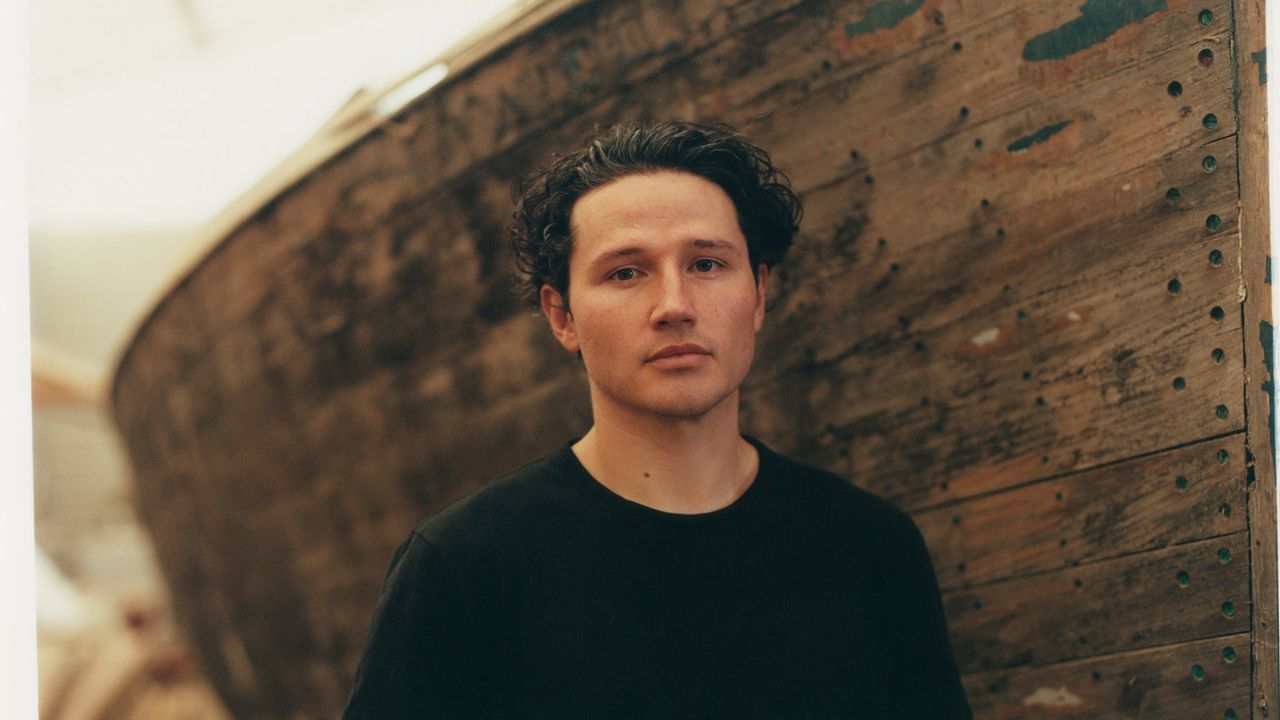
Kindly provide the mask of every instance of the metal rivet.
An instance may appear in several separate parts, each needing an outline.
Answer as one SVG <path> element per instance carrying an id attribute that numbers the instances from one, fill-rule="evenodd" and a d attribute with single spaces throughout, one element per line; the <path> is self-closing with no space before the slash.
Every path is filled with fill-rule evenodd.
<path id="1" fill-rule="evenodd" d="M 1223 255 L 1221 251 L 1215 249 L 1210 252 L 1209 257 L 1210 264 L 1216 267 L 1222 265 Z M 1209 216 L 1212 218 L 1216 218 L 1218 216 Z"/>
<path id="2" fill-rule="evenodd" d="M 1227 708 L 1224 713 L 1224 720 L 1238 720 L 1238 716 L 1236 712 L 1233 708 Z"/>
<path id="3" fill-rule="evenodd" d="M 979 149 L 983 147 L 983 141 L 980 139 L 975 139 L 974 144 L 975 148 L 979 148 Z"/>
<path id="4" fill-rule="evenodd" d="M 1168 84 L 1167 90 L 1168 94 L 1173 97 L 1177 97 L 1182 94 L 1183 88 L 1180 82 L 1176 81 L 1173 81 Z"/>
<path id="5" fill-rule="evenodd" d="M 1064 497 L 1063 493 L 1059 491 L 1055 493 L 1055 498 L 1057 501 L 1061 501 L 1065 498 Z"/>
<path id="6" fill-rule="evenodd" d="M 1232 509 L 1229 503 L 1224 502 L 1220 505 L 1218 510 L 1221 515 L 1229 517 L 1231 514 Z"/>
<path id="7" fill-rule="evenodd" d="M 870 175 L 868 175 L 864 177 L 866 184 L 870 185 L 875 183 L 874 182 L 874 177 Z"/>
<path id="8" fill-rule="evenodd" d="M 1220 306 L 1216 306 L 1211 309 L 1210 314 L 1211 318 L 1216 321 L 1220 321 L 1224 319 L 1225 314 L 1223 310 Z"/>
<path id="9" fill-rule="evenodd" d="M 1066 548 L 1068 544 L 1068 540 L 1064 538 L 1060 539 L 1059 544 L 1060 548 Z"/>
<path id="10" fill-rule="evenodd" d="M 1175 485 L 1177 489 L 1181 492 L 1185 492 L 1188 487 L 1188 479 L 1184 476 L 1178 476 L 1175 480 Z"/>
<path id="11" fill-rule="evenodd" d="M 1206 219 L 1206 226 L 1209 230 L 1214 231 L 1218 230 L 1221 225 L 1221 218 L 1215 214 L 1211 214 Z"/>
<path id="12" fill-rule="evenodd" d="M 962 50 L 963 46 L 961 42 L 957 41 L 952 46 L 954 51 L 958 51 Z"/>
<path id="13" fill-rule="evenodd" d="M 1205 115 L 1202 122 L 1204 127 L 1207 129 L 1212 130 L 1216 129 L 1219 120 L 1215 114 L 1210 113 Z"/>
<path id="14" fill-rule="evenodd" d="M 1216 364 L 1220 364 L 1224 362 L 1225 358 L 1225 352 L 1220 348 L 1215 348 L 1211 353 L 1211 357 Z"/>
<path id="15" fill-rule="evenodd" d="M 899 269 L 899 264 L 895 262 L 896 263 L 891 263 L 890 267 L 890 271 L 893 272 L 897 272 Z"/>
<path id="16" fill-rule="evenodd" d="M 1175 279 L 1170 280 L 1167 286 L 1169 292 L 1175 294 L 1179 293 L 1181 289 L 1181 285 L 1179 280 L 1175 278 Z"/>
<path id="17" fill-rule="evenodd" d="M 1041 396 L 1037 396 L 1035 400 L 1035 403 L 1039 406 L 1044 406 L 1045 404 L 1045 399 Z"/>
<path id="18" fill-rule="evenodd" d="M 830 71 L 833 67 L 832 63 L 828 60 L 823 60 L 821 66 L 824 71 Z"/>
<path id="19" fill-rule="evenodd" d="M 1186 384 L 1185 379 L 1181 377 L 1176 377 L 1173 381 L 1172 385 L 1174 389 L 1180 391 L 1186 388 Z"/>
<path id="20" fill-rule="evenodd" d="M 1209 67 L 1212 65 L 1214 57 L 1212 50 L 1208 49 L 1203 49 L 1198 54 L 1198 62 L 1204 67 Z"/>
<path id="21" fill-rule="evenodd" d="M 1203 680 L 1205 676 L 1205 672 L 1202 666 L 1198 664 L 1194 664 L 1191 669 L 1191 674 L 1194 679 L 1198 681 Z"/>
<path id="22" fill-rule="evenodd" d="M 987 198 L 982 198 L 980 202 L 981 207 L 986 208 L 990 207 L 990 202 Z"/>
<path id="23" fill-rule="evenodd" d="M 960 113 L 961 117 L 968 117 L 970 112 L 968 107 L 960 107 Z"/>
<path id="24" fill-rule="evenodd" d="M 1236 609 L 1234 605 L 1231 601 L 1227 601 L 1222 604 L 1221 609 L 1222 613 L 1227 617 L 1232 617 L 1236 614 Z"/>
<path id="25" fill-rule="evenodd" d="M 1030 380 L 1032 377 L 1032 373 L 1029 371 L 1024 371 L 1022 374 L 1022 379 L 1025 380 Z"/>
<path id="26" fill-rule="evenodd" d="M 1228 451 L 1224 449 L 1220 449 L 1216 454 L 1216 457 L 1219 463 L 1224 465 L 1228 463 L 1230 455 Z"/>
<path id="27" fill-rule="evenodd" d="M 1229 412 L 1229 408 L 1225 405 L 1218 405 L 1215 411 L 1217 418 L 1224 420 L 1228 418 Z"/>
<path id="28" fill-rule="evenodd" d="M 1217 168 L 1217 159 L 1213 156 L 1205 156 L 1202 161 L 1202 166 L 1206 172 L 1214 172 Z"/>
<path id="29" fill-rule="evenodd" d="M 1202 25 L 1210 25 L 1213 21 L 1213 15 L 1212 11 L 1208 9 L 1205 9 L 1199 12 L 1199 20 Z"/>
<path id="30" fill-rule="evenodd" d="M 860 155 L 856 149 L 851 149 L 849 154 L 852 160 L 856 161 L 860 159 Z"/>
<path id="31" fill-rule="evenodd" d="M 1166 193 L 1165 198 L 1168 203 L 1175 204 L 1180 201 L 1181 195 L 1178 188 L 1170 188 Z"/>
<path id="32" fill-rule="evenodd" d="M 1179 571 L 1176 576 L 1176 580 L 1179 586 L 1184 588 L 1189 586 L 1190 582 L 1190 578 L 1189 574 L 1185 571 Z"/>
<path id="33" fill-rule="evenodd" d="M 959 572 L 964 572 L 966 568 L 966 564 L 963 562 L 961 562 L 957 564 L 957 568 Z"/>
<path id="34" fill-rule="evenodd" d="M 1223 564 L 1229 564 L 1231 560 L 1231 554 L 1228 548 L 1223 547 L 1219 549 L 1217 554 L 1219 561 Z"/>
<path id="35" fill-rule="evenodd" d="M 1005 229 L 1001 227 L 997 229 L 996 233 L 997 237 L 1001 238 L 1005 238 L 1006 233 Z"/>
<path id="36" fill-rule="evenodd" d="M 1074 580 L 1074 584 L 1076 588 L 1082 588 L 1084 584 L 1082 580 L 1082 579 L 1077 578 Z"/>
<path id="37" fill-rule="evenodd" d="M 1229 663 L 1234 662 L 1237 658 L 1237 654 L 1234 648 L 1230 646 L 1227 646 L 1223 648 L 1222 654 L 1225 661 Z"/>
<path id="38" fill-rule="evenodd" d="M 1017 312 L 1017 318 L 1020 322 L 1027 318 L 1027 314 L 1025 310 L 1019 309 Z"/>

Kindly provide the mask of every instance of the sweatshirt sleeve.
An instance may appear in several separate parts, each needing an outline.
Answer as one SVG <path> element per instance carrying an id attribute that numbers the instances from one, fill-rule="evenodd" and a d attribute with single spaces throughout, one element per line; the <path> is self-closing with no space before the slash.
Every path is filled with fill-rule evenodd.
<path id="1" fill-rule="evenodd" d="M 893 624 L 897 636 L 888 640 L 895 646 L 890 656 L 896 660 L 891 676 L 897 717 L 924 720 L 972 720 L 972 712 L 968 703 L 949 639 L 943 607 L 934 569 L 922 536 L 909 516 L 903 515 L 903 528 L 896 535 L 901 543 L 897 553 L 885 553 L 896 560 L 887 575 L 892 579 L 885 600 L 887 608 L 900 610 L 901 622 Z"/>
<path id="2" fill-rule="evenodd" d="M 414 531 L 399 548 L 386 577 L 369 630 L 366 647 L 357 672 L 356 681 L 343 716 L 343 720 L 394 720 L 405 718 L 474 718 L 486 715 L 485 699 L 489 662 L 476 635 L 477 627 L 467 611 L 475 612 L 455 591 L 454 578 L 438 550 L 425 538 Z"/>

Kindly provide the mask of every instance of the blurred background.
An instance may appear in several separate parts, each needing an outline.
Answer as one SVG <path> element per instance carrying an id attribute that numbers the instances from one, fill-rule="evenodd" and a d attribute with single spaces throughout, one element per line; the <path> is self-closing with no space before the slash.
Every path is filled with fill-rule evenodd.
<path id="1" fill-rule="evenodd" d="M 30 3 L 29 187 L 34 447 L 40 701 L 43 718 L 120 717 L 226 717 L 175 630 L 149 536 L 134 516 L 128 467 L 107 411 L 107 384 L 122 347 L 156 299 L 217 239 L 209 229 L 216 216 L 316 133 L 354 97 L 390 87 L 518 4 L 511 0 L 477 0 L 461 3 L 390 0 L 288 0 L 266 4 L 247 0 L 124 0 L 107 4 L 72 0 Z"/>

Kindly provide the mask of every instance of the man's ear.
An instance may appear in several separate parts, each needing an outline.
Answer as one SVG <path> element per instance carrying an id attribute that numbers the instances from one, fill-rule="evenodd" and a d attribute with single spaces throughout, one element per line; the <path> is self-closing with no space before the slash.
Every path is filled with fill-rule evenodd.
<path id="1" fill-rule="evenodd" d="M 757 271 L 756 289 L 757 293 L 757 297 L 754 318 L 754 325 L 757 332 L 762 328 L 765 310 L 765 305 L 766 291 L 769 273 L 769 269 L 767 265 L 761 264 Z"/>
<path id="2" fill-rule="evenodd" d="M 567 350 L 575 353 L 580 352 L 580 346 L 571 312 L 567 309 L 562 294 L 548 284 L 544 284 L 540 291 L 540 301 L 542 312 L 547 318 L 553 333 L 562 346 Z"/>

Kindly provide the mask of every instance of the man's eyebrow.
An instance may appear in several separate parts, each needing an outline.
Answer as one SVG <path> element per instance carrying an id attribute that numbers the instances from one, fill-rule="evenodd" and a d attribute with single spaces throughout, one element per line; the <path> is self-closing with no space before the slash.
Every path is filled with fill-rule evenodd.
<path id="1" fill-rule="evenodd" d="M 608 251 L 597 256 L 589 263 L 593 266 L 608 263 L 623 258 L 644 254 L 647 250 L 638 246 L 628 246 Z M 738 247 L 734 244 L 726 241 L 700 238 L 689 241 L 689 246 L 701 249 L 713 249 L 731 252 L 738 252 Z"/>

